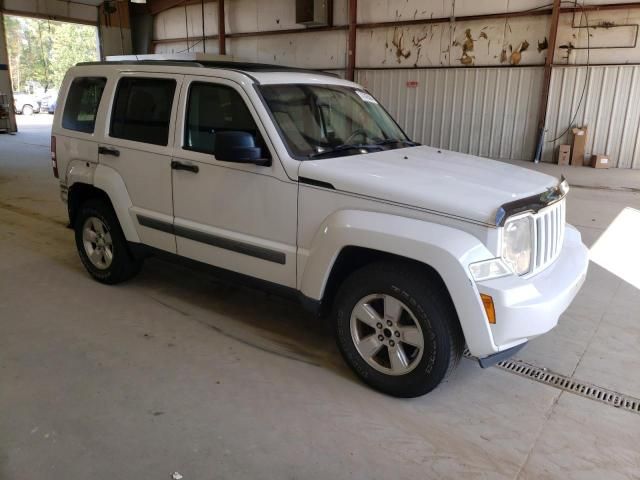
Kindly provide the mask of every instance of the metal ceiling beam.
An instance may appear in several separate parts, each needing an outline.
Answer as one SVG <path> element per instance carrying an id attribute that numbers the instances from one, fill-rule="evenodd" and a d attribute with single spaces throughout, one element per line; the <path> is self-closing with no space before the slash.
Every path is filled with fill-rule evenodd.
<path id="1" fill-rule="evenodd" d="M 93 26 L 97 26 L 97 21 L 92 21 L 57 15 L 50 15 L 38 13 L 16 10 L 6 9 L 2 9 L 0 12 L 6 15 L 17 16 L 31 18 L 54 21 L 70 23 Z"/>

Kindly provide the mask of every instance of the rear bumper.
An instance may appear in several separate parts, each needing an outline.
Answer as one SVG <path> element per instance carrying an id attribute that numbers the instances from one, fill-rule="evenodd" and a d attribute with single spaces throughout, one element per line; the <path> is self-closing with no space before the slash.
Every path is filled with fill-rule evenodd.
<path id="1" fill-rule="evenodd" d="M 563 247 L 558 259 L 544 271 L 530 278 L 521 278 L 514 275 L 477 283 L 479 293 L 490 295 L 493 299 L 496 315 L 496 323 L 491 326 L 493 341 L 499 352 L 509 349 L 547 332 L 556 326 L 560 316 L 572 302 L 585 280 L 589 261 L 587 249 L 581 240 L 580 234 L 574 227 L 567 225 Z"/>

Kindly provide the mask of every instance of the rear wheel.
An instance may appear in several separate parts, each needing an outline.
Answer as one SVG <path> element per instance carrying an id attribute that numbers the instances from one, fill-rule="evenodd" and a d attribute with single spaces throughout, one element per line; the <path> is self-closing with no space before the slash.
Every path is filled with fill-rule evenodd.
<path id="1" fill-rule="evenodd" d="M 464 342 L 455 311 L 444 288 L 437 282 L 430 281 L 426 271 L 410 263 L 374 263 L 353 273 L 341 287 L 336 300 L 334 315 L 338 345 L 347 363 L 362 380 L 375 389 L 396 397 L 416 397 L 427 393 L 432 390 L 453 371 L 461 356 Z"/>
<path id="2" fill-rule="evenodd" d="M 127 243 L 114 211 L 108 203 L 99 199 L 91 199 L 81 206 L 74 225 L 76 245 L 82 263 L 92 277 L 102 283 L 115 284 L 126 280 L 138 273 L 141 267 L 141 261 L 133 256 L 129 250 Z"/>
<path id="3" fill-rule="evenodd" d="M 22 109 L 22 114 L 25 115 L 32 115 L 34 112 L 34 110 L 32 106 L 28 105 L 24 105 Z"/>

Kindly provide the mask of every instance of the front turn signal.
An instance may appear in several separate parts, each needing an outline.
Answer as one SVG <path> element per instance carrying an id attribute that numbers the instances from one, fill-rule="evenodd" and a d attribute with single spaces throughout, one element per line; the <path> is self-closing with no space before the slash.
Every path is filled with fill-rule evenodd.
<path id="1" fill-rule="evenodd" d="M 481 293 L 481 297 L 485 311 L 487 315 L 488 320 L 490 324 L 496 324 L 496 318 L 494 305 L 492 297 L 490 295 L 482 294 Z"/>

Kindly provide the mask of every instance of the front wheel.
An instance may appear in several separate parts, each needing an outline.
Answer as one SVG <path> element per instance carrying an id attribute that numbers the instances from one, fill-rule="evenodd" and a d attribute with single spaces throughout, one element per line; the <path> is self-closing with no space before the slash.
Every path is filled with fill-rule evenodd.
<path id="1" fill-rule="evenodd" d="M 34 112 L 34 108 L 29 105 L 24 105 L 22 109 L 22 114 L 28 116 L 32 115 Z"/>
<path id="2" fill-rule="evenodd" d="M 99 199 L 92 199 L 83 204 L 78 214 L 74 225 L 76 245 L 81 261 L 90 275 L 99 282 L 107 284 L 115 284 L 126 280 L 137 274 L 141 267 L 141 261 L 133 256 L 130 251 L 114 211 L 108 203 Z"/>
<path id="3" fill-rule="evenodd" d="M 430 279 L 427 271 L 411 263 L 398 262 L 371 264 L 353 273 L 340 288 L 334 310 L 334 316 L 338 346 L 347 363 L 362 380 L 373 388 L 390 395 L 400 397 L 416 397 L 430 392 L 452 372 L 461 357 L 464 341 L 455 311 L 444 288 L 437 282 Z"/>

